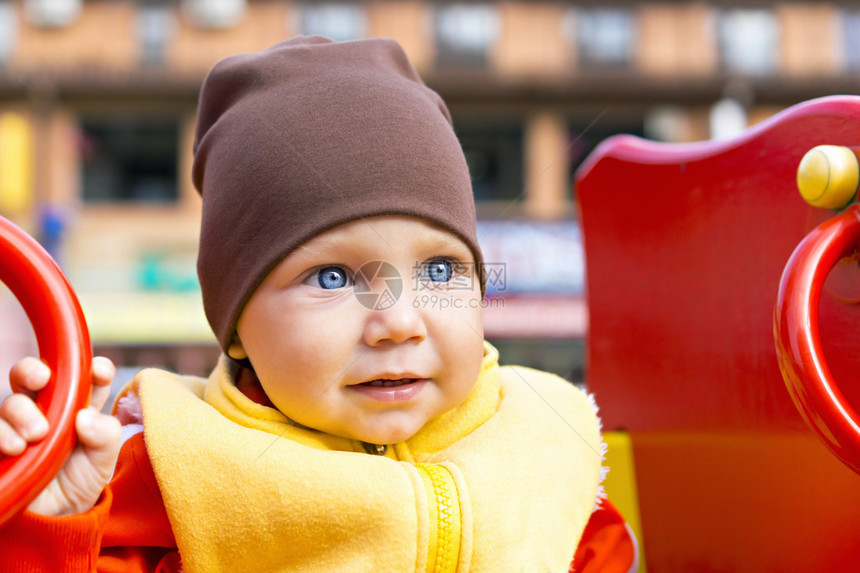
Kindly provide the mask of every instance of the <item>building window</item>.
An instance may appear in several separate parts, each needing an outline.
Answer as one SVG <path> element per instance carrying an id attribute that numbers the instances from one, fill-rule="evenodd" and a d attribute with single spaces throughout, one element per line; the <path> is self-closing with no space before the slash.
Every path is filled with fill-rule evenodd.
<path id="1" fill-rule="evenodd" d="M 846 70 L 852 72 L 860 72 L 860 11 L 854 10 L 844 10 L 841 14 L 842 34 L 844 41 L 844 53 Z"/>
<path id="2" fill-rule="evenodd" d="M 645 121 L 644 117 L 635 112 L 629 114 L 615 114 L 615 118 L 608 115 L 595 116 L 587 115 L 571 119 L 569 126 L 569 142 L 567 150 L 570 168 L 569 181 L 575 182 L 577 171 L 597 146 L 611 137 L 618 135 L 631 135 L 641 137 L 645 137 Z M 575 186 L 572 190 L 572 199 L 576 202 L 576 189 Z"/>
<path id="3" fill-rule="evenodd" d="M 324 2 L 316 4 L 304 4 L 298 7 L 298 29 L 305 35 L 320 35 L 335 41 L 346 41 L 358 39 L 365 36 L 367 25 L 366 18 L 363 8 L 355 3 Z"/>
<path id="4" fill-rule="evenodd" d="M 82 7 L 82 0 L 24 0 L 24 14 L 28 22 L 37 27 L 54 28 L 62 27 L 70 25 L 77 19 Z"/>
<path id="5" fill-rule="evenodd" d="M 495 346 L 504 360 L 503 365 L 509 365 L 516 364 L 551 372 L 576 384 L 580 385 L 584 384 L 585 362 L 585 344 L 583 339 L 563 339 L 541 338 L 536 339 L 520 338 L 493 338 L 490 342 Z"/>
<path id="6" fill-rule="evenodd" d="M 524 148 L 523 127 L 518 124 L 481 123 L 455 118 L 454 124 L 468 164 L 472 181 L 474 196 L 477 201 L 509 201 L 522 199 L 523 189 L 523 158 Z"/>
<path id="7" fill-rule="evenodd" d="M 136 202 L 153 203 L 176 202 L 178 198 L 178 167 L 179 117 L 147 117 L 129 114 L 100 114 L 84 118 L 80 121 L 80 154 L 82 158 L 82 190 L 83 200 L 88 203 L 127 203 Z"/>
<path id="8" fill-rule="evenodd" d="M 14 52 L 17 39 L 17 18 L 16 9 L 12 2 L 6 1 L 0 1 L 0 67 L 8 62 Z"/>
<path id="9" fill-rule="evenodd" d="M 569 13 L 563 24 L 565 35 L 575 43 L 580 65 L 585 68 L 625 68 L 630 66 L 636 39 L 636 20 L 631 10 L 623 8 L 582 8 Z"/>
<path id="10" fill-rule="evenodd" d="M 723 64 L 727 71 L 751 75 L 772 73 L 777 70 L 779 49 L 779 28 L 775 15 L 767 9 L 730 9 L 722 12 L 719 17 L 718 30 L 719 46 Z"/>
<path id="11" fill-rule="evenodd" d="M 144 4 L 139 7 L 137 26 L 140 49 L 140 61 L 143 66 L 151 66 L 155 67 L 164 65 L 166 57 L 166 48 L 175 30 L 175 16 L 172 8 L 169 4 L 156 3 L 152 4 Z"/>
<path id="12" fill-rule="evenodd" d="M 222 29 L 232 27 L 239 24 L 244 16 L 246 8 L 246 0 L 182 0 L 183 11 L 192 24 L 198 27 L 206 29 Z"/>
<path id="13" fill-rule="evenodd" d="M 435 14 L 435 35 L 437 51 L 437 65 L 441 67 L 487 67 L 489 53 L 497 41 L 500 30 L 500 22 L 495 6 L 487 4 L 454 3 L 437 6 Z"/>

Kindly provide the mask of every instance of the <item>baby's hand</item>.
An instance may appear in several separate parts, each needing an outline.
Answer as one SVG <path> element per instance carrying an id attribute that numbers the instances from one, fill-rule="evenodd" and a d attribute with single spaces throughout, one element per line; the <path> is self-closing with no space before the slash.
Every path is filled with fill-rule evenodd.
<path id="1" fill-rule="evenodd" d="M 30 511 L 44 515 L 55 516 L 85 512 L 94 506 L 113 472 L 121 444 L 121 428 L 118 419 L 99 412 L 110 393 L 110 384 L 115 372 L 115 366 L 107 358 L 95 357 L 92 363 L 92 387 L 89 407 L 78 412 L 75 423 L 78 442 L 62 469 L 28 507 Z M 44 438 L 49 430 L 48 422 L 33 400 L 34 395 L 48 383 L 51 371 L 45 364 L 34 358 L 25 358 L 14 365 L 10 372 L 10 383 L 14 393 L 0 404 L 0 455 L 13 456 L 22 454 L 29 443 Z"/>

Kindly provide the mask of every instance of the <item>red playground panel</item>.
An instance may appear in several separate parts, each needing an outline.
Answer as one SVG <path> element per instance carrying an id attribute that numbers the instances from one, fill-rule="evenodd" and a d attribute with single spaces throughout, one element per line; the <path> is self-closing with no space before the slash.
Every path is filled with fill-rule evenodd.
<path id="1" fill-rule="evenodd" d="M 797 192 L 797 169 L 804 154 L 817 145 L 860 146 L 860 97 L 828 97 L 796 106 L 730 140 L 689 144 L 660 144 L 622 135 L 605 141 L 578 171 L 576 187 L 584 235 L 589 323 L 587 383 L 599 402 L 605 430 L 627 430 L 632 440 L 644 549 L 648 572 L 703 571 L 858 571 L 860 560 L 860 477 L 832 453 L 798 413 L 781 375 L 774 342 L 774 308 L 783 270 L 796 247 L 810 231 L 838 212 L 809 206 Z M 847 404 L 860 411 L 860 267 L 855 256 L 837 263 L 820 293 L 819 327 L 824 356 Z"/>

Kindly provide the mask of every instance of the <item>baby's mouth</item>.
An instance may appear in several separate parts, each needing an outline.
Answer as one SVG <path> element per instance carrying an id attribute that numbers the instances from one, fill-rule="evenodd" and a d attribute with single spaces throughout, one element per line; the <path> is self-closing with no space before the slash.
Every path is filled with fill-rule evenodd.
<path id="1" fill-rule="evenodd" d="M 419 396 L 431 379 L 417 377 L 411 372 L 406 377 L 394 378 L 379 378 L 349 386 L 351 390 L 365 397 L 378 402 L 387 403 L 409 402 Z"/>
<path id="2" fill-rule="evenodd" d="M 374 387 L 394 387 L 409 384 L 418 380 L 414 378 L 401 378 L 399 379 L 376 379 L 360 384 L 361 386 Z"/>

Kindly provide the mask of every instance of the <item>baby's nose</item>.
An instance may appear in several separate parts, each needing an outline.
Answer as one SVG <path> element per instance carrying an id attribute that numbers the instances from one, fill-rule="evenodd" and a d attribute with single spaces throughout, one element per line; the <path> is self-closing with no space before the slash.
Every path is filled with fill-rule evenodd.
<path id="1" fill-rule="evenodd" d="M 369 309 L 363 335 L 364 341 L 368 345 L 373 346 L 385 343 L 401 343 L 412 340 L 417 342 L 425 339 L 427 335 L 426 325 L 419 309 L 414 309 L 408 297 L 404 296 L 386 308 Z"/>

